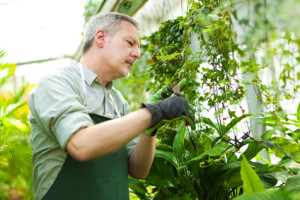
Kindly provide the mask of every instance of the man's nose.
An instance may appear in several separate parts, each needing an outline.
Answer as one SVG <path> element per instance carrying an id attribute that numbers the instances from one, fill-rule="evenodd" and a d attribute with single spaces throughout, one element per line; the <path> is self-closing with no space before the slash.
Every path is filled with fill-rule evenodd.
<path id="1" fill-rule="evenodd" d="M 138 47 L 137 47 L 133 49 L 132 54 L 131 56 L 136 59 L 139 59 L 141 56 L 140 52 L 140 48 Z"/>

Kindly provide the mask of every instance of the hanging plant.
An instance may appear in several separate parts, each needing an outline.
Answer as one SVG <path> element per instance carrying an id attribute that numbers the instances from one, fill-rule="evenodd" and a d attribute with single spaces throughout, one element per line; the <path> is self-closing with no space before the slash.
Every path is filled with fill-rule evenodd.
<path id="1" fill-rule="evenodd" d="M 300 44 L 296 38 L 291 37 L 288 33 L 284 36 L 277 34 L 271 19 L 266 19 L 265 11 L 271 8 L 260 2 L 253 2 L 255 13 L 254 24 L 250 19 L 238 17 L 238 5 L 248 6 L 247 1 L 189 1 L 189 10 L 186 16 L 164 22 L 156 33 L 143 40 L 148 42 L 144 49 L 147 53 L 147 72 L 150 76 L 148 89 L 150 93 L 154 93 L 164 85 L 176 84 L 185 77 L 188 81 L 182 94 L 193 104 L 196 115 L 196 130 L 192 131 L 182 123 L 168 124 L 159 130 L 157 149 L 154 162 L 149 175 L 145 181 L 141 182 L 131 181 L 130 187 L 140 199 L 232 199 L 240 195 L 237 199 L 279 195 L 285 199 L 294 198 L 299 190 L 294 181 L 298 181 L 299 163 L 299 137 L 295 135 L 299 132 L 299 119 L 294 119 L 292 115 L 286 114 L 279 103 L 281 93 L 285 99 L 293 99 L 299 88 L 293 80 L 298 80 L 295 75 L 295 65 L 280 63 L 281 69 L 276 83 L 269 85 L 261 79 L 264 69 L 272 69 L 271 60 L 275 55 L 268 46 L 267 56 L 263 56 L 262 62 L 254 57 L 257 50 L 267 43 L 284 40 L 293 45 Z M 261 100 L 266 110 L 265 115 L 261 113 L 249 113 L 247 107 L 243 103 L 247 98 L 246 88 L 250 85 L 255 86 L 257 98 Z M 262 124 L 270 128 L 260 137 L 254 137 L 248 121 L 250 117 L 254 119 L 260 119 Z M 259 156 L 260 151 L 275 155 L 281 160 L 275 165 Z M 299 58 L 294 54 L 283 45 L 279 46 L 276 55 L 280 52 L 294 60 Z M 235 25 L 247 27 L 246 32 L 241 39 L 235 29 Z M 288 85 L 296 86 L 291 90 L 283 92 Z M 249 73 L 253 77 L 250 81 L 243 78 Z M 263 160 L 267 163 L 252 162 L 254 158 Z M 269 192 L 269 188 L 276 188 L 281 192 Z M 289 138 L 278 137 L 278 131 Z M 258 188 L 254 187 L 249 189 L 253 183 L 258 184 Z M 296 116 L 300 115 L 300 110 L 295 114 Z M 269 29 L 268 35 L 263 34 Z M 276 186 L 279 180 L 283 182 Z M 281 86 L 276 89 L 275 84 Z M 259 196 L 256 192 L 262 192 Z M 280 0 L 275 3 L 281 4 Z M 294 192 L 290 189 L 295 187 Z"/>

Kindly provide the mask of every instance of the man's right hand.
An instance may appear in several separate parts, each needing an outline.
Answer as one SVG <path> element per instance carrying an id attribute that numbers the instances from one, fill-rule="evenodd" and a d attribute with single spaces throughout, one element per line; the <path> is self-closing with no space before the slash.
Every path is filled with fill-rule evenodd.
<path id="1" fill-rule="evenodd" d="M 156 128 L 156 127 L 160 126 L 162 122 L 170 121 L 176 119 L 183 119 L 187 121 L 193 130 L 194 128 L 195 130 L 194 113 L 193 109 L 190 106 L 187 100 L 182 97 L 177 96 L 173 96 L 168 98 L 163 101 L 160 101 L 154 104 L 144 104 L 143 102 L 142 106 L 148 109 L 152 116 L 151 126 L 150 129 Z"/>
<path id="2" fill-rule="evenodd" d="M 186 86 L 186 82 L 187 82 L 185 78 L 178 83 L 179 89 L 178 87 L 179 91 L 175 91 L 173 89 L 171 86 L 164 86 L 155 93 L 151 98 L 149 102 L 149 104 L 153 104 L 158 102 L 159 101 L 163 100 L 173 95 L 181 96 L 179 95 L 180 91 L 182 91 L 185 86 Z M 155 126 L 155 128 L 151 128 L 145 131 L 146 134 L 152 136 L 156 135 L 157 131 L 163 124 L 161 122 L 159 126 Z"/>

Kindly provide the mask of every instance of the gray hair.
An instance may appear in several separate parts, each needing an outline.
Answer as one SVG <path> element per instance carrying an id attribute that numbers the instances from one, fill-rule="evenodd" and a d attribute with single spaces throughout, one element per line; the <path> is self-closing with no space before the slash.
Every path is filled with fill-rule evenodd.
<path id="1" fill-rule="evenodd" d="M 108 12 L 110 13 L 102 14 L 98 14 L 93 16 L 86 25 L 84 33 L 84 42 L 82 50 L 82 54 L 83 54 L 88 51 L 92 44 L 94 40 L 95 33 L 99 30 L 102 29 L 108 33 L 109 35 L 113 35 L 118 31 L 119 27 L 121 21 L 127 21 L 132 24 L 138 29 L 138 25 L 136 21 L 132 18 L 130 16 L 115 12 Z"/>

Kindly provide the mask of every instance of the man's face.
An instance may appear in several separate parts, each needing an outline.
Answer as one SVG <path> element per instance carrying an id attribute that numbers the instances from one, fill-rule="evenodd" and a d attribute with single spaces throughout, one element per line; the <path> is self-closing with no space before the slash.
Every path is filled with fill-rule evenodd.
<path id="1" fill-rule="evenodd" d="M 106 62 L 109 66 L 111 70 L 110 73 L 114 79 L 129 76 L 131 67 L 136 59 L 140 58 L 140 49 L 139 37 L 138 32 L 135 26 L 130 23 L 126 21 L 122 21 L 120 25 L 119 30 L 112 36 L 107 36 L 105 44 Z"/>

